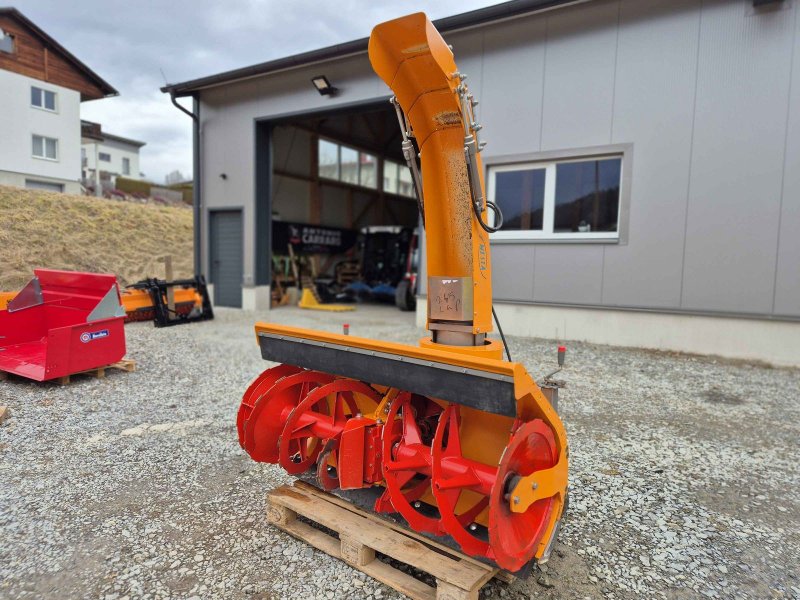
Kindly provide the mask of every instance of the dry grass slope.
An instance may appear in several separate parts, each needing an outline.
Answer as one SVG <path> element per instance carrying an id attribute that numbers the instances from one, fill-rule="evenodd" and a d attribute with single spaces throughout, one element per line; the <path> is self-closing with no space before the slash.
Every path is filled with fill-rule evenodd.
<path id="1" fill-rule="evenodd" d="M 186 208 L 147 206 L 109 200 L 0 186 L 0 290 L 17 290 L 29 280 L 34 268 L 47 268 L 115 273 L 122 285 L 147 277 L 164 277 L 164 267 L 157 259 L 166 254 L 172 255 L 175 278 L 192 276 L 192 211 Z"/>

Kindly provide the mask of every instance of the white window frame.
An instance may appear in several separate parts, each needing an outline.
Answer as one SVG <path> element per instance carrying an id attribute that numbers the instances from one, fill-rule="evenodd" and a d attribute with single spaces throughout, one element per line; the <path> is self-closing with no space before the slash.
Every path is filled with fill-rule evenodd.
<path id="1" fill-rule="evenodd" d="M 495 202 L 495 193 L 496 173 L 503 172 L 538 169 L 545 169 L 545 182 L 542 230 L 503 230 L 490 234 L 490 239 L 494 241 L 539 241 L 550 242 L 557 241 L 618 242 L 622 239 L 623 219 L 623 196 L 627 191 L 626 186 L 627 168 L 625 150 L 621 150 L 599 154 L 589 153 L 584 155 L 569 153 L 562 158 L 548 156 L 546 160 L 495 161 L 487 160 L 487 175 L 486 180 L 488 200 Z M 574 162 L 582 162 L 607 159 L 620 159 L 620 191 L 618 199 L 617 228 L 616 232 L 565 232 L 559 233 L 554 231 L 556 169 L 557 165 Z M 489 225 L 495 226 L 495 213 L 488 209 Z"/>
<path id="2" fill-rule="evenodd" d="M 397 176 L 395 180 L 395 183 L 397 187 L 397 191 L 393 192 L 385 189 L 385 187 L 382 189 L 383 193 L 404 198 L 410 198 L 414 199 L 416 196 L 414 189 L 413 177 L 410 181 L 411 185 L 409 194 L 404 194 L 400 192 L 401 176 L 401 172 L 408 171 L 409 169 L 408 165 L 402 162 L 386 158 L 382 158 L 383 163 L 384 179 L 385 177 L 385 167 L 387 163 L 391 163 L 397 166 Z"/>
<path id="3" fill-rule="evenodd" d="M 319 136 L 317 143 L 317 171 L 316 176 L 321 181 L 333 181 L 345 185 L 372 191 L 381 191 L 382 181 L 382 169 L 380 163 L 382 157 L 373 151 L 364 149 L 323 136 Z M 329 177 L 320 173 L 319 154 L 319 141 L 324 141 L 333 144 L 337 147 L 337 169 L 338 177 Z M 342 148 L 356 152 L 357 157 L 356 182 L 344 181 L 342 178 Z M 361 154 L 373 157 L 375 161 L 376 173 L 376 186 L 371 186 L 365 185 L 361 183 Z"/>
<path id="4" fill-rule="evenodd" d="M 31 98 L 31 107 L 51 113 L 58 113 L 59 105 L 58 92 L 51 90 L 38 86 L 31 86 L 31 90 L 36 89 L 40 90 L 43 94 L 41 96 L 43 105 L 37 105 L 33 103 Z M 45 93 L 49 92 L 54 95 L 54 108 L 50 109 L 45 106 Z"/>
<path id="5" fill-rule="evenodd" d="M 39 134 L 33 133 L 31 137 L 31 156 L 36 159 L 40 160 L 44 160 L 52 162 L 59 162 L 60 158 L 60 139 Z M 42 149 L 44 154 L 40 156 L 35 154 L 33 150 L 33 137 L 40 137 L 43 141 Z M 46 145 L 47 140 L 51 140 L 55 141 L 55 158 L 46 157 Z"/>
<path id="6" fill-rule="evenodd" d="M 130 175 L 131 169 L 131 162 L 129 157 L 122 157 L 121 162 L 121 166 L 122 174 L 126 176 Z M 126 170 L 126 164 L 127 166 L 127 173 Z"/>

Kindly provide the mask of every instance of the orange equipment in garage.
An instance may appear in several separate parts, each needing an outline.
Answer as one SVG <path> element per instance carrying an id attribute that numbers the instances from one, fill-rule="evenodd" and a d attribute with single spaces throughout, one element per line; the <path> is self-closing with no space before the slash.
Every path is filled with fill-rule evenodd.
<path id="1" fill-rule="evenodd" d="M 213 319 L 213 310 L 207 289 L 205 279 L 201 274 L 191 279 L 167 281 L 154 278 L 146 279 L 127 286 L 121 296 L 126 315 L 126 322 L 153 320 L 156 327 L 161 327 L 201 320 Z"/>
<path id="2" fill-rule="evenodd" d="M 503 345 L 487 336 L 493 331 L 489 233 L 497 229 L 487 224 L 487 206 L 495 211 L 498 228 L 503 219 L 498 209 L 485 199 L 474 98 L 456 67 L 451 50 L 422 12 L 376 26 L 369 40 L 369 57 L 376 72 L 392 90 L 403 136 L 403 151 L 415 182 L 426 231 L 428 329 L 432 333 L 414 346 L 264 323 L 254 327 L 264 360 L 282 363 L 262 373 L 245 392 L 237 419 L 240 444 L 254 460 L 281 464 L 288 473 L 313 478 L 321 487 L 353 498 L 347 490 L 372 491 L 375 512 L 400 514 L 412 529 L 434 536 L 449 536 L 465 552 L 517 573 L 533 560 L 546 561 L 556 536 L 567 495 L 568 450 L 565 429 L 552 405 L 522 365 L 503 358 Z M 415 160 L 419 151 L 421 172 Z"/>
<path id="3" fill-rule="evenodd" d="M 0 310 L 5 310 L 9 302 L 16 296 L 17 292 L 0 292 Z"/>

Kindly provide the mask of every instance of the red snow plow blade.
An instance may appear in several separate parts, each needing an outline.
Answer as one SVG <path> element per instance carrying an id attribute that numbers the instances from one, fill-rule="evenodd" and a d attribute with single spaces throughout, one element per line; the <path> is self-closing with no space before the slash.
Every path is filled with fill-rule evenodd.
<path id="1" fill-rule="evenodd" d="M 124 357 L 125 351 L 124 314 L 115 275 L 36 269 L 32 280 L 9 302 L 6 310 L 0 310 L 0 370 L 38 381 L 48 380 L 115 363 Z"/>

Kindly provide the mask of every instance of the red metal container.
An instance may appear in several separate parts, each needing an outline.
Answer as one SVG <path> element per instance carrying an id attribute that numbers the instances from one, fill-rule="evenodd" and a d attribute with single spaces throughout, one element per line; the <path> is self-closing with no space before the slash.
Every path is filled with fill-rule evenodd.
<path id="1" fill-rule="evenodd" d="M 38 269 L 34 271 L 35 277 L 9 302 L 6 310 L 0 310 L 0 370 L 39 381 L 48 380 L 115 363 L 123 358 L 126 351 L 124 328 L 125 313 L 121 303 L 119 289 L 114 275 Z"/>

